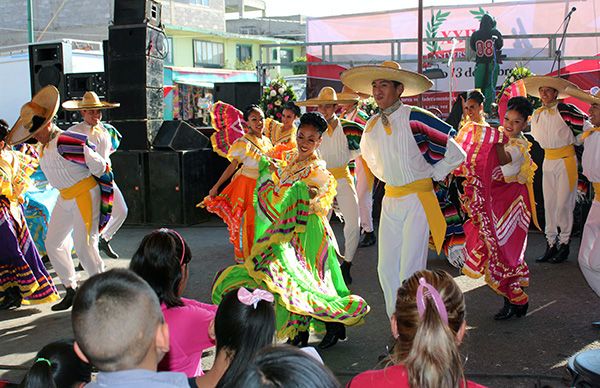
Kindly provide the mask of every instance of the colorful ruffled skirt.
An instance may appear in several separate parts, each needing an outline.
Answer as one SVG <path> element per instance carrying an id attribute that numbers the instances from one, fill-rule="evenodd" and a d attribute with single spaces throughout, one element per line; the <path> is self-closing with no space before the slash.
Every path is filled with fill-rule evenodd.
<path id="1" fill-rule="evenodd" d="M 361 297 L 351 294 L 344 283 L 339 266 L 336 241 L 325 218 L 309 213 L 309 196 L 307 186 L 302 182 L 297 182 L 287 191 L 282 199 L 277 202 L 273 200 L 272 183 L 268 178 L 269 174 L 263 163 L 256 191 L 256 239 L 251 256 L 242 264 L 229 267 L 217 275 L 212 292 L 213 302 L 218 304 L 226 293 L 239 287 L 261 288 L 269 291 L 275 295 L 277 333 L 279 338 L 293 337 L 300 331 L 305 331 L 311 328 L 316 332 L 322 332 L 325 328 L 323 322 L 338 322 L 349 326 L 361 323 L 371 308 Z"/>
<path id="2" fill-rule="evenodd" d="M 21 222 L 15 218 L 11 212 L 10 203 L 5 197 L 0 197 L 0 295 L 9 289 L 14 287 L 18 288 L 23 299 L 22 304 L 28 305 L 52 302 L 60 299 L 57 290 L 40 257 L 25 222 L 21 207 L 17 210 L 20 212 Z"/>

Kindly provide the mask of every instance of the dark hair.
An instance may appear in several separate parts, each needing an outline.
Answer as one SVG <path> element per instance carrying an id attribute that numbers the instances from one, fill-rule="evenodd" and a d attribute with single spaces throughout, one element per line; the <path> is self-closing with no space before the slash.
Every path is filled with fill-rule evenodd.
<path id="1" fill-rule="evenodd" d="M 5 120 L 1 119 L 0 120 L 0 141 L 4 141 L 7 135 L 9 130 L 9 126 L 7 122 Z"/>
<path id="2" fill-rule="evenodd" d="M 475 89 L 468 92 L 466 100 L 467 100 L 471 99 L 475 101 L 479 104 L 481 104 L 485 101 L 485 97 L 480 90 Z"/>
<path id="3" fill-rule="evenodd" d="M 522 116 L 524 120 L 527 120 L 529 116 L 531 116 L 533 112 L 533 106 L 529 100 L 525 97 L 521 96 L 517 96 L 510 99 L 507 104 L 507 111 L 512 110 L 516 111 Z"/>
<path id="4" fill-rule="evenodd" d="M 86 383 L 91 381 L 92 366 L 82 361 L 76 354 L 73 347 L 74 343 L 74 339 L 65 339 L 50 343 L 42 348 L 36 355 L 34 363 L 19 386 L 22 388 L 71 388 L 76 384 L 82 382 Z"/>
<path id="5" fill-rule="evenodd" d="M 159 301 L 169 307 L 183 306 L 183 302 L 178 294 L 179 287 L 183 276 L 183 264 L 189 263 L 192 258 L 191 250 L 185 241 L 176 231 L 167 229 L 161 229 L 152 232 L 144 237 L 138 248 L 132 258 L 129 268 L 147 282 L 157 294 Z"/>
<path id="6" fill-rule="evenodd" d="M 127 269 L 112 269 L 112 270 L 92 276 L 78 289 L 74 299 L 71 317 L 75 339 L 81 350 L 92 364 L 102 371 L 116 371 L 132 369 L 138 366 L 154 345 L 157 328 L 164 320 L 157 296 L 150 286 L 139 276 Z"/>
<path id="7" fill-rule="evenodd" d="M 310 125 L 314 127 L 319 133 L 319 134 L 323 134 L 327 129 L 328 125 L 327 121 L 324 116 L 320 113 L 315 111 L 316 112 L 306 112 L 300 117 L 300 121 L 299 128 L 305 125 Z"/>
<path id="8" fill-rule="evenodd" d="M 251 104 L 244 108 L 243 113 L 243 117 L 245 121 L 248 121 L 249 119 L 250 114 L 254 111 L 257 111 L 264 115 L 263 111 L 259 106 L 255 104 Z"/>
<path id="9" fill-rule="evenodd" d="M 463 110 L 461 97 L 466 100 L 467 94 L 466 92 L 462 92 L 458 94 L 456 99 L 455 99 L 449 114 L 446 120 L 446 124 L 447 123 L 457 130 L 459 130 L 460 123 L 462 119 L 463 115 Z"/>
<path id="10" fill-rule="evenodd" d="M 255 356 L 258 351 L 267 346 L 272 345 L 275 332 L 275 315 L 273 303 L 262 300 L 257 303 L 256 307 L 242 303 L 238 298 L 238 289 L 233 289 L 224 296 L 216 312 L 215 319 L 216 352 L 226 351 L 231 359 L 229 366 L 216 387 L 228 387 L 243 371 Z M 247 289 L 252 293 L 252 289 Z"/>
<path id="11" fill-rule="evenodd" d="M 295 104 L 292 102 L 287 102 L 283 107 L 284 111 L 286 109 L 290 110 L 298 117 L 302 116 L 301 115 L 301 112 L 300 107 L 299 107 Z"/>
<path id="12" fill-rule="evenodd" d="M 340 384 L 330 370 L 324 365 L 314 358 L 302 351 L 292 347 L 283 345 L 266 348 L 259 352 L 256 357 L 229 387 L 236 388 L 274 388 L 278 387 L 295 388 L 338 388 Z"/>

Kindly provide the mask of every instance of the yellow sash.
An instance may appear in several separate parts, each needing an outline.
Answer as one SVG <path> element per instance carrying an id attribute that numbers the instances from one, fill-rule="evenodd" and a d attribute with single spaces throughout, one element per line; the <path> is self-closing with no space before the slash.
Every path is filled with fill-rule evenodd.
<path id="1" fill-rule="evenodd" d="M 577 182 L 578 173 L 577 172 L 577 167 L 575 149 L 573 145 L 568 145 L 563 147 L 554 149 L 545 149 L 545 159 L 554 160 L 563 159 L 568 176 L 571 191 L 575 190 Z"/>
<path id="2" fill-rule="evenodd" d="M 538 220 L 537 215 L 537 210 L 535 197 L 534 193 L 533 182 L 527 182 L 526 185 L 530 202 L 531 210 L 531 215 L 534 225 L 537 229 L 541 231 Z"/>
<path id="3" fill-rule="evenodd" d="M 75 199 L 79 210 L 85 225 L 88 238 L 89 238 L 91 231 L 93 214 L 92 201 L 90 190 L 95 187 L 97 183 L 93 176 L 91 176 L 80 181 L 74 185 L 68 188 L 59 190 L 62 198 L 66 200 Z"/>
<path id="4" fill-rule="evenodd" d="M 591 129 L 584 132 L 581 137 L 582 141 L 586 139 L 588 137 L 595 132 L 600 131 L 600 127 L 595 127 Z"/>
<path id="5" fill-rule="evenodd" d="M 594 191 L 595 195 L 594 200 L 600 202 L 600 182 L 592 182 L 592 184 Z"/>
<path id="6" fill-rule="evenodd" d="M 328 170 L 333 176 L 336 180 L 341 179 L 346 179 L 351 186 L 352 186 L 353 182 L 353 179 L 350 173 L 349 167 L 348 166 L 344 166 L 344 167 L 331 168 L 327 168 Z"/>
<path id="7" fill-rule="evenodd" d="M 445 237 L 447 225 L 436 196 L 433 190 L 433 181 L 429 178 L 425 178 L 403 186 L 393 186 L 386 183 L 385 190 L 385 195 L 391 197 L 397 198 L 412 194 L 416 194 L 421 202 L 425 212 L 435 247 L 438 254 L 440 254 Z"/>

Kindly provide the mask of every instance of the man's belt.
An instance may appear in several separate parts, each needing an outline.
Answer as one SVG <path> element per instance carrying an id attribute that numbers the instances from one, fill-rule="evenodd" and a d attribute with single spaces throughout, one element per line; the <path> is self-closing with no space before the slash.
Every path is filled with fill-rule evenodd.
<path id="1" fill-rule="evenodd" d="M 410 194 L 417 194 L 425 212 L 435 247 L 438 255 L 441 251 L 446 232 L 447 224 L 434 191 L 432 178 L 425 178 L 403 186 L 393 186 L 386 183 L 385 190 L 385 195 L 389 197 L 396 198 L 403 197 Z"/>
<path id="2" fill-rule="evenodd" d="M 97 182 L 93 176 L 89 176 L 68 188 L 59 190 L 62 198 L 66 200 L 70 200 L 75 199 L 79 210 L 85 225 L 88 238 L 89 238 L 91 231 L 93 215 L 92 200 L 90 190 L 98 185 Z"/>
<path id="3" fill-rule="evenodd" d="M 560 148 L 550 149 L 545 149 L 545 159 L 551 160 L 555 160 L 562 159 L 564 162 L 568 177 L 569 181 L 569 186 L 572 191 L 576 189 L 577 179 L 578 176 L 577 169 L 576 157 L 574 145 L 568 145 Z"/>

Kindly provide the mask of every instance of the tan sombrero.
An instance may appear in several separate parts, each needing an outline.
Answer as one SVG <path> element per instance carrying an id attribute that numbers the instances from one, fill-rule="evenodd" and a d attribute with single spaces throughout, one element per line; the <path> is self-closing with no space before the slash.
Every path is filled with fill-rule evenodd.
<path id="1" fill-rule="evenodd" d="M 573 97 L 590 104 L 600 104 L 600 88 L 596 87 L 592 88 L 589 93 L 579 88 L 574 88 L 569 86 L 565 89 L 565 93 Z"/>
<path id="2" fill-rule="evenodd" d="M 549 87 L 554 89 L 559 92 L 557 99 L 563 99 L 570 96 L 565 92 L 566 87 L 578 88 L 576 85 L 562 78 L 549 76 L 531 76 L 523 79 L 526 90 L 528 94 L 538 98 L 540 98 L 539 92 L 539 88 L 544 87 Z"/>
<path id="3" fill-rule="evenodd" d="M 351 89 L 345 85 L 343 85 L 341 92 L 337 93 L 338 98 L 341 99 L 346 99 L 350 98 L 353 99 L 362 100 L 366 99 L 370 97 L 370 95 L 362 93 L 358 93 Z"/>
<path id="4" fill-rule="evenodd" d="M 22 143 L 29 139 L 39 130 L 45 127 L 51 121 L 58 111 L 60 102 L 60 98 L 58 89 L 52 85 L 48 85 L 39 90 L 32 99 L 31 101 L 23 105 L 20 111 L 20 116 L 6 137 L 6 143 L 10 145 L 14 145 Z"/>
<path id="5" fill-rule="evenodd" d="M 330 104 L 339 104 L 343 105 L 348 104 L 355 103 L 359 100 L 357 95 L 352 98 L 341 98 L 332 87 L 323 87 L 316 98 L 312 98 L 305 101 L 299 101 L 294 104 L 301 106 L 314 106 Z"/>
<path id="6" fill-rule="evenodd" d="M 403 97 L 406 97 L 418 95 L 428 90 L 433 86 L 433 82 L 425 76 L 414 72 L 402 69 L 398 63 L 393 61 L 385 61 L 380 65 L 369 65 L 359 66 L 343 71 L 340 76 L 342 83 L 357 92 L 372 95 L 372 82 L 376 80 L 385 80 L 396 81 L 402 83 L 404 87 Z"/>
<path id="7" fill-rule="evenodd" d="M 67 101 L 62 104 L 63 109 L 70 111 L 90 110 L 109 109 L 119 107 L 121 103 L 114 103 L 103 101 L 101 101 L 96 93 L 92 91 L 87 91 L 81 100 L 71 100 Z"/>

